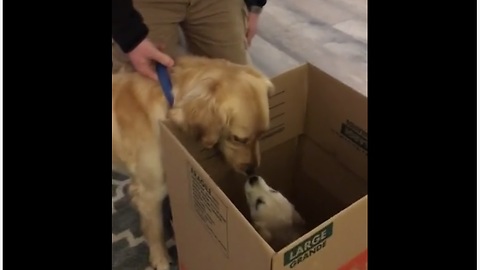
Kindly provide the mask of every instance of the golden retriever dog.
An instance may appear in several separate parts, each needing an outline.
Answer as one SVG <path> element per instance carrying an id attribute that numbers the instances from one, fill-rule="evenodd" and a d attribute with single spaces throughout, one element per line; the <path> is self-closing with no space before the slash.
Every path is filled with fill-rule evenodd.
<path id="1" fill-rule="evenodd" d="M 244 186 L 247 203 L 249 207 L 252 225 L 267 243 L 277 252 L 284 247 L 297 239 L 305 233 L 305 222 L 290 201 L 279 192 L 268 185 L 263 178 L 257 175 L 250 175 Z"/>
<path id="2" fill-rule="evenodd" d="M 122 73 L 112 74 L 112 169 L 130 176 L 132 180 L 129 190 L 133 203 L 139 211 L 142 231 L 149 248 L 151 265 L 158 270 L 169 269 L 169 259 L 164 245 L 161 203 L 167 194 L 162 163 L 162 147 L 160 143 L 159 121 L 171 121 L 186 132 L 192 132 L 205 147 L 210 148 L 217 146 L 227 162 L 236 172 L 250 174 L 260 164 L 259 137 L 269 128 L 269 115 L 268 96 L 275 89 L 269 79 L 252 67 L 234 64 L 224 60 L 190 56 L 178 58 L 174 67 L 169 69 L 174 103 L 171 108 L 165 97 L 160 83 L 135 73 Z"/>

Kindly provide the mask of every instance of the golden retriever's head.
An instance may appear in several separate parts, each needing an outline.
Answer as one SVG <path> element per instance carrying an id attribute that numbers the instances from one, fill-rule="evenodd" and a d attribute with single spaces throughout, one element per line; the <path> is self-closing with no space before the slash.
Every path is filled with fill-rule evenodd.
<path id="1" fill-rule="evenodd" d="M 216 69 L 207 69 L 198 77 L 185 75 L 183 85 L 178 84 L 179 92 L 183 86 L 188 89 L 169 112 L 169 118 L 184 129 L 195 131 L 198 138 L 206 148 L 211 148 L 216 144 L 228 163 L 239 173 L 251 174 L 260 163 L 259 138 L 269 128 L 269 115 L 268 96 L 275 89 L 269 79 L 252 68 L 247 66 L 231 65 Z"/>

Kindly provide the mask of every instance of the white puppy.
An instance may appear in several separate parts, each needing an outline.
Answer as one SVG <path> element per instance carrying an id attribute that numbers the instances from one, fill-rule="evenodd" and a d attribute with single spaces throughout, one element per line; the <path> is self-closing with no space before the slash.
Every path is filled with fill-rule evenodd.
<path id="1" fill-rule="evenodd" d="M 247 202 L 249 206 L 252 222 L 255 229 L 272 248 L 277 251 L 294 241 L 298 238 L 303 235 L 305 223 L 303 219 L 295 209 L 295 207 L 279 192 L 268 185 L 262 177 L 254 175 L 249 177 L 245 184 L 245 191 Z"/>

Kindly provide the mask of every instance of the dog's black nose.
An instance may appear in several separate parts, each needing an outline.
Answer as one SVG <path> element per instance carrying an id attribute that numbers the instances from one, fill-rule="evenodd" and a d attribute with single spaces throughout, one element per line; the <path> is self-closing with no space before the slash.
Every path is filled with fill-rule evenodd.
<path id="1" fill-rule="evenodd" d="M 258 180 L 258 176 L 253 175 L 255 176 L 250 176 L 248 180 L 250 185 L 252 185 L 252 186 L 257 183 L 259 179 Z"/>
<path id="2" fill-rule="evenodd" d="M 252 165 L 248 165 L 245 170 L 245 173 L 248 175 L 246 176 L 251 176 L 255 174 L 255 167 Z"/>

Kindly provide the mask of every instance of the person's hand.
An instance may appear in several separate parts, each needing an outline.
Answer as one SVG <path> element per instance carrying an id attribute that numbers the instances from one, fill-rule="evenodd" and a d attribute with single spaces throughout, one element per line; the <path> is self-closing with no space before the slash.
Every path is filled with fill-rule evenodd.
<path id="1" fill-rule="evenodd" d="M 154 68 L 154 62 L 158 62 L 164 65 L 169 68 L 173 66 L 174 62 L 172 58 L 166 54 L 162 52 L 148 39 L 144 39 L 135 49 L 128 53 L 128 57 L 129 57 L 132 64 L 136 71 L 145 76 L 158 81 L 158 78 Z"/>
<path id="2" fill-rule="evenodd" d="M 248 46 L 250 46 L 253 38 L 257 32 L 258 19 L 259 19 L 260 14 L 250 12 L 248 16 L 247 29 L 246 37 Z"/>

